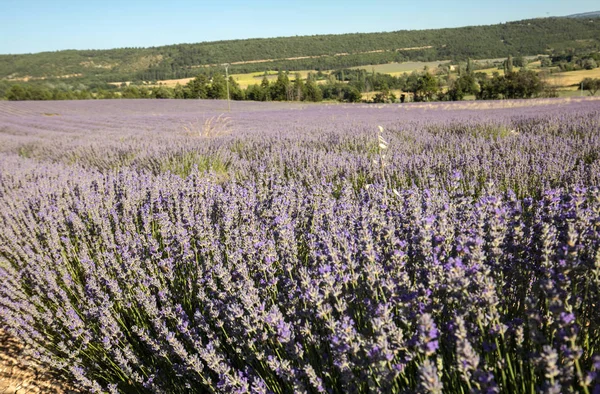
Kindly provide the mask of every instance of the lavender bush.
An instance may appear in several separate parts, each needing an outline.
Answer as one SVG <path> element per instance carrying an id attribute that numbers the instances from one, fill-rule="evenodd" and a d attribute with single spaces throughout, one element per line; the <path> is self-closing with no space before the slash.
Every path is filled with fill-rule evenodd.
<path id="1" fill-rule="evenodd" d="M 523 108 L 519 102 L 503 102 L 483 109 L 467 105 L 401 106 L 300 106 L 242 103 L 230 114 L 227 132 L 210 139 L 187 133 L 182 125 L 220 115 L 220 102 L 120 102 L 118 116 L 112 102 L 0 103 L 0 325 L 25 343 L 36 358 L 62 371 L 89 392 L 388 393 L 600 392 L 600 108 L 595 100 L 565 101 L 545 100 Z"/>

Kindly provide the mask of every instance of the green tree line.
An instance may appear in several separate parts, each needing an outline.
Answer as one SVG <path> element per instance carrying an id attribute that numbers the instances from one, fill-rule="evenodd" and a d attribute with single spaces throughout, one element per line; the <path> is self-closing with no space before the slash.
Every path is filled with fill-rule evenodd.
<path id="1" fill-rule="evenodd" d="M 497 71 L 490 76 L 485 73 L 477 72 L 474 64 L 470 60 L 459 66 L 457 75 L 451 74 L 447 68 L 440 68 L 435 76 L 428 70 L 395 76 L 368 71 L 363 69 L 338 69 L 327 74 L 322 72 L 309 73 L 304 80 L 300 74 L 279 71 L 275 80 L 271 81 L 266 72 L 260 84 L 253 84 L 243 90 L 231 75 L 228 80 L 220 73 L 201 73 L 184 85 L 178 84 L 174 87 L 124 84 L 120 87 L 112 85 L 97 85 L 90 89 L 76 89 L 65 83 L 59 84 L 36 85 L 32 84 L 4 86 L 4 97 L 9 100 L 51 100 L 110 99 L 116 98 L 131 99 L 223 99 L 263 101 L 312 101 L 333 100 L 345 102 L 361 102 L 364 93 L 375 92 L 371 100 L 377 103 L 415 101 L 459 101 L 470 95 L 480 100 L 499 99 L 512 99 L 555 96 L 556 92 L 542 80 L 539 74 L 524 67 L 523 60 L 509 56 L 502 64 L 504 71 L 503 76 Z M 593 96 L 600 88 L 600 79 L 587 78 L 583 82 L 584 88 Z M 392 92 L 399 90 L 403 93 L 398 97 Z M 515 72 L 515 63 L 522 67 Z"/>

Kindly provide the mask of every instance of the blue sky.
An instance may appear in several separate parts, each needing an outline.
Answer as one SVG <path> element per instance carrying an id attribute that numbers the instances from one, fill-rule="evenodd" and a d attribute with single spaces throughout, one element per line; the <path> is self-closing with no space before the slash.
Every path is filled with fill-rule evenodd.
<path id="1" fill-rule="evenodd" d="M 312 0 L 294 1 L 290 0 L 274 1 L 270 0 L 252 1 L 233 0 L 213 1 L 167 0 L 0 0 L 0 54 L 51 51 L 65 49 L 100 49 L 122 47 L 140 47 L 242 38 L 361 32 L 392 31 L 407 29 L 423 29 L 499 23 L 528 18 L 563 15 L 600 10 L 599 0 L 466 0 L 429 0 L 425 1 L 375 0 L 318 1 Z"/>

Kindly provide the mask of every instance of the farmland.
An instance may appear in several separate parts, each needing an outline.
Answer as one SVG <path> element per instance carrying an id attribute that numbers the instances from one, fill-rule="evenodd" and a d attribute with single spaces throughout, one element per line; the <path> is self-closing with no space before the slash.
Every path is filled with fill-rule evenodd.
<path id="1" fill-rule="evenodd" d="M 261 83 L 263 77 L 266 75 L 268 80 L 272 81 L 277 79 L 277 72 L 264 72 L 260 73 L 254 72 L 255 73 L 232 74 L 233 79 L 237 82 L 242 89 L 248 88 L 248 86 Z M 182 79 L 178 79 L 157 81 L 156 84 L 161 85 L 172 87 L 176 86 L 178 84 L 184 85 L 195 78 L 184 78 Z M 293 73 L 292 75 L 299 73 L 304 80 L 307 78 L 307 74 L 311 72 L 316 73 L 316 71 L 312 70 L 301 70 Z M 121 83 L 113 83 L 118 85 Z"/>
<path id="2" fill-rule="evenodd" d="M 539 61 L 527 67 L 543 73 L 543 78 L 551 85 L 568 90 L 569 87 L 576 86 L 583 80 L 586 78 L 600 78 L 600 68 L 589 70 L 582 70 L 562 72 L 555 70 L 551 73 L 539 68 Z M 476 71 L 491 75 L 496 72 L 502 75 L 504 74 L 503 70 L 498 68 L 487 68 Z M 515 68 L 515 70 L 519 70 L 521 68 Z"/>
<path id="3" fill-rule="evenodd" d="M 600 67 L 592 70 L 584 70 L 572 71 L 549 75 L 548 79 L 551 83 L 557 86 L 569 86 L 578 85 L 583 79 L 588 78 L 600 78 Z"/>
<path id="4" fill-rule="evenodd" d="M 422 71 L 425 66 L 431 69 L 437 68 L 439 64 L 444 64 L 449 62 L 439 61 L 433 61 L 431 62 L 414 62 L 392 63 L 376 65 L 370 65 L 354 67 L 356 69 L 362 69 L 366 70 L 370 72 L 375 71 L 373 72 L 388 74 L 396 76 L 400 75 L 404 73 L 409 73 L 415 71 Z"/>
<path id="5" fill-rule="evenodd" d="M 329 70 L 325 71 L 309 70 L 302 70 L 289 74 L 288 78 L 295 80 L 298 73 L 301 78 L 302 84 L 306 84 L 309 79 L 315 80 L 315 76 L 319 76 L 315 83 L 321 86 L 322 93 L 328 91 L 324 85 L 340 82 L 354 86 L 361 91 L 361 99 L 366 102 L 377 101 L 376 96 L 382 94 L 381 90 L 370 90 L 373 83 L 381 88 L 381 83 L 373 82 L 377 79 L 385 79 L 388 75 L 406 80 L 411 73 L 418 75 L 429 73 L 436 75 L 440 88 L 437 94 L 437 100 L 444 100 L 443 92 L 448 91 L 453 85 L 452 81 L 456 81 L 460 76 L 459 68 L 465 69 L 466 63 L 451 65 L 449 61 L 407 62 L 360 66 L 344 70 Z M 600 74 L 599 68 L 589 70 L 561 71 L 559 66 L 547 67 L 541 67 L 541 60 L 536 60 L 537 56 L 522 57 L 528 61 L 525 70 L 521 67 L 514 67 L 512 71 L 517 72 L 531 70 L 539 76 L 542 85 L 547 86 L 549 90 L 555 89 L 557 96 L 563 97 L 588 95 L 588 92 L 572 92 L 580 88 L 581 81 L 587 78 L 598 78 Z M 272 71 L 240 74 L 231 74 L 231 81 L 241 89 L 246 90 L 245 94 L 237 94 L 236 99 L 247 98 L 250 86 L 264 84 L 264 77 L 271 84 L 277 83 L 278 72 Z M 502 58 L 472 61 L 476 66 L 485 68 L 477 68 L 472 72 L 476 77 L 478 86 L 485 85 L 485 76 L 491 78 L 495 75 L 505 76 L 502 64 L 507 60 Z M 141 86 L 155 89 L 164 87 L 173 88 L 179 84 L 180 94 L 176 98 L 184 98 L 186 93 L 181 93 L 182 86 L 193 82 L 193 78 L 184 78 L 146 83 Z M 413 89 L 410 84 L 396 82 L 395 86 L 389 91 L 397 98 Z M 366 81 L 367 75 L 372 76 L 372 81 L 357 86 L 355 77 L 350 77 L 342 81 L 343 77 L 348 77 L 355 70 L 363 70 L 367 73 L 360 77 Z M 330 101 L 336 98 L 343 101 L 343 94 L 332 95 L 328 93 L 327 99 Z M 470 99 L 476 99 L 475 92 L 471 91 L 465 98 Z M 113 82 L 112 85 L 121 86 L 123 82 Z M 538 92 L 540 96 L 548 95 L 547 92 Z M 338 84 L 337 89 L 344 89 Z M 176 96 L 173 90 L 171 97 Z M 304 96 L 300 94 L 297 98 Z"/>
<path id="6" fill-rule="evenodd" d="M 463 393 L 598 392 L 600 384 L 600 99 L 575 98 L 391 105 L 233 102 L 231 113 L 220 100 L 128 100 L 0 102 L 0 328 L 22 343 L 28 354 L 86 392 L 355 393 Z"/>

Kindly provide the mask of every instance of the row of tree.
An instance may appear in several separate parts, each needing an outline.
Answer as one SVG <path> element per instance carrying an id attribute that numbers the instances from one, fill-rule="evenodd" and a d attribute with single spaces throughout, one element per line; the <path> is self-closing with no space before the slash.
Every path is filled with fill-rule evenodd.
<path id="1" fill-rule="evenodd" d="M 8 89 L 5 95 L 6 99 L 13 101 L 47 100 L 83 100 L 97 98 L 115 98 L 118 96 L 112 92 L 104 91 L 99 94 L 98 92 L 93 92 L 87 89 L 77 90 L 66 90 L 55 88 L 46 88 L 42 86 L 29 84 L 23 85 L 14 85 L 9 88 Z"/>
<path id="2" fill-rule="evenodd" d="M 460 68 L 458 75 L 450 74 L 434 75 L 427 70 L 399 76 L 393 76 L 362 70 L 346 69 L 334 71 L 328 75 L 321 73 L 309 73 L 305 81 L 298 72 L 292 76 L 288 73 L 279 71 L 275 80 L 271 81 L 266 73 L 260 84 L 254 84 L 242 89 L 233 77 L 226 78 L 221 74 L 201 74 L 186 84 L 169 87 L 162 85 L 152 87 L 135 85 L 123 86 L 120 91 L 100 89 L 93 91 L 84 89 L 72 90 L 55 88 L 48 89 L 35 85 L 13 85 L 6 94 L 7 100 L 56 100 L 128 98 L 187 99 L 221 99 L 267 101 L 311 101 L 334 100 L 348 102 L 363 102 L 363 94 L 374 91 L 373 102 L 382 103 L 399 101 L 393 91 L 399 90 L 403 92 L 399 98 L 402 103 L 409 98 L 413 101 L 459 101 L 470 95 L 481 100 L 530 98 L 535 97 L 553 97 L 556 93 L 540 77 L 535 71 L 522 68 L 517 71 L 513 68 L 512 59 L 508 58 L 504 65 L 504 75 L 496 72 L 490 76 L 484 73 L 474 71 L 472 64 L 468 61 L 464 69 Z M 584 88 L 594 95 L 600 88 L 600 79 L 587 78 L 583 82 Z"/>
<path id="3" fill-rule="evenodd" d="M 483 74 L 483 77 L 478 79 L 479 91 L 475 92 L 476 98 L 485 100 L 529 98 L 542 96 L 547 97 L 551 97 L 556 96 L 556 92 L 549 86 L 541 80 L 537 73 L 531 70 L 521 69 L 517 72 L 509 72 L 502 75 L 496 73 L 490 78 Z"/>
<path id="4" fill-rule="evenodd" d="M 555 53 L 542 61 L 542 66 L 544 67 L 557 66 L 562 71 L 590 70 L 594 69 L 600 66 L 600 52 L 597 51 L 593 52 L 584 52 L 582 53 L 575 50 L 568 50 Z"/>

